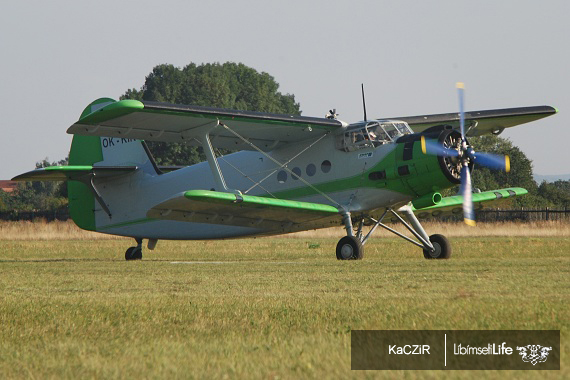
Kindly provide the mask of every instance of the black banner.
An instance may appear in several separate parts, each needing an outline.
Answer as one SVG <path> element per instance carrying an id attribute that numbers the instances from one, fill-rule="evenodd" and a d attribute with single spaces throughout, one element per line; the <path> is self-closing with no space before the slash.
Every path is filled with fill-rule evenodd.
<path id="1" fill-rule="evenodd" d="M 560 330 L 352 330 L 351 335 L 351 369 L 356 370 L 560 370 Z"/>

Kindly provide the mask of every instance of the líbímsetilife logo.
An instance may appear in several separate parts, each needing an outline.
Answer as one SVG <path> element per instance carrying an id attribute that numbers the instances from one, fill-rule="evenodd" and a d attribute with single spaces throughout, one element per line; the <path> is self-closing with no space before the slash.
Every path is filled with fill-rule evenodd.
<path id="1" fill-rule="evenodd" d="M 351 370 L 528 370 L 541 371 L 560 370 L 560 330 L 351 330 Z"/>
<path id="2" fill-rule="evenodd" d="M 517 349 L 522 357 L 523 362 L 529 362 L 535 365 L 538 363 L 542 363 L 546 361 L 550 351 L 552 350 L 552 347 L 546 347 L 539 345 L 525 345 L 527 346 L 518 347 L 517 345 Z"/>

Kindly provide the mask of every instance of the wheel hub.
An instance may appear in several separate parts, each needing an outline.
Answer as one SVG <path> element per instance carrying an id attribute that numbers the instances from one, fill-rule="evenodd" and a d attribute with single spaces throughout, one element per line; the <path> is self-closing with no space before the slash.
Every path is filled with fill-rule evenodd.
<path id="1" fill-rule="evenodd" d="M 432 242 L 433 247 L 433 251 L 430 252 L 430 256 L 434 258 L 436 258 L 440 256 L 441 254 L 441 247 L 438 243 Z"/>
<path id="2" fill-rule="evenodd" d="M 344 244 L 341 249 L 341 254 L 343 258 L 348 259 L 352 257 L 353 255 L 353 247 L 349 244 Z"/>

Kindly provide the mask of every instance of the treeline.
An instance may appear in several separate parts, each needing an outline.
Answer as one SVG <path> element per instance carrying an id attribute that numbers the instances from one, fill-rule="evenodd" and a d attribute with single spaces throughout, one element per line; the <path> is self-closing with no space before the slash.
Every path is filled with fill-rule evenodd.
<path id="1" fill-rule="evenodd" d="M 272 76 L 241 64 L 228 62 L 223 64 L 218 63 L 197 65 L 193 63 L 181 68 L 166 64 L 156 66 L 146 78 L 143 86 L 139 89 L 129 89 L 120 98 L 175 103 L 285 114 L 301 114 L 300 106 L 293 95 L 279 93 L 279 85 Z M 564 209 L 570 207 L 570 181 L 543 182 L 538 184 L 533 180 L 532 163 L 520 149 L 512 144 L 510 140 L 491 135 L 469 139 L 475 150 L 501 154 L 510 156 L 511 172 L 507 173 L 476 167 L 473 173 L 473 183 L 475 188 L 483 191 L 511 187 L 523 187 L 529 191 L 528 195 L 507 200 L 500 206 L 506 208 L 553 208 Z M 24 182 L 11 195 L 0 191 L 0 211 L 13 210 L 27 211 L 38 210 L 52 211 L 67 207 L 67 187 L 65 183 L 51 182 Z M 149 146 L 159 165 L 189 165 L 206 160 L 202 148 L 173 143 L 149 142 Z M 57 165 L 67 165 L 67 159 L 51 163 L 46 159 L 36 164 L 36 168 Z M 458 189 L 448 189 L 444 195 L 454 195 Z M 220 151 L 221 155 L 228 151 Z"/>
<path id="2" fill-rule="evenodd" d="M 218 63 L 197 65 L 193 63 L 181 68 L 168 64 L 157 65 L 146 78 L 143 86 L 139 89 L 129 89 L 120 99 L 129 99 L 164 102 L 178 104 L 184 104 L 249 111 L 255 111 L 282 114 L 301 115 L 301 110 L 293 95 L 279 93 L 279 85 L 272 76 L 264 72 L 259 73 L 254 69 L 242 64 L 227 62 L 223 64 Z M 207 160 L 201 147 L 188 146 L 182 143 L 170 143 L 149 141 L 148 145 L 159 165 L 188 165 Z M 219 150 L 218 154 L 228 154 L 226 150 Z"/>
<path id="3" fill-rule="evenodd" d="M 493 135 L 489 135 L 469 139 L 475 150 L 510 156 L 511 169 L 509 173 L 476 166 L 473 172 L 473 187 L 484 191 L 509 187 L 521 187 L 527 189 L 529 193 L 524 196 L 507 200 L 500 207 L 507 208 L 544 208 L 563 209 L 570 208 L 570 181 L 558 181 L 551 183 L 544 181 L 539 184 L 534 180 L 531 160 L 518 148 L 510 140 Z M 451 190 L 457 192 L 459 188 Z"/>
<path id="4" fill-rule="evenodd" d="M 55 211 L 67 208 L 68 203 L 67 196 L 67 184 L 64 182 L 43 182 L 36 181 L 32 182 L 21 182 L 13 192 L 9 193 L 0 190 L 0 211 L 25 211 L 29 212 L 34 211 Z M 51 162 L 46 159 L 36 163 L 36 169 L 51 166 L 68 165 L 68 159 L 66 158 L 59 161 Z"/>

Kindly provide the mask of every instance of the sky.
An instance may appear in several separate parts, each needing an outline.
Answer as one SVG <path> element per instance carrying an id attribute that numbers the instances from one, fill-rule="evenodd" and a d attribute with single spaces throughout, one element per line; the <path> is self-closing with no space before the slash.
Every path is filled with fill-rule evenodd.
<path id="1" fill-rule="evenodd" d="M 539 105 L 556 106 L 560 113 L 551 117 L 505 130 L 501 136 L 508 138 L 532 160 L 535 174 L 569 174 L 570 108 L 570 51 L 568 47 L 570 3 L 566 0 L 392 1 L 292 0 L 286 1 L 145 1 L 62 1 L 0 1 L 0 179 L 7 179 L 35 168 L 35 163 L 46 158 L 55 162 L 68 155 L 71 138 L 66 132 L 89 103 L 100 97 L 118 98 L 129 88 L 140 88 L 154 66 L 165 62 L 182 68 L 190 63 L 240 62 L 273 76 L 280 85 L 280 92 L 294 94 L 305 116 L 323 117 L 329 109 L 336 108 L 341 120 L 353 122 L 363 119 L 360 85 L 365 84 L 368 119 L 453 112 L 458 110 L 455 82 L 465 82 L 467 111 Z"/>

